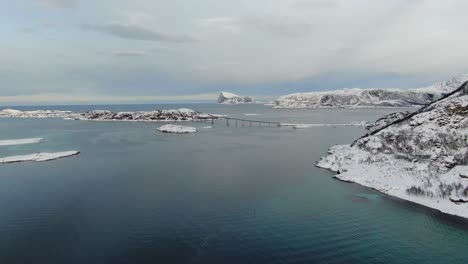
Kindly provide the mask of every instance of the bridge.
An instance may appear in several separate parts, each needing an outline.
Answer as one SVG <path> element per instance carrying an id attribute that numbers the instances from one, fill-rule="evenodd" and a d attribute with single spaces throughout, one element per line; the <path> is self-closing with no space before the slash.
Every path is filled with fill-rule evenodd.
<path id="1" fill-rule="evenodd" d="M 226 121 L 226 125 L 229 126 L 231 125 L 231 121 L 237 128 L 240 124 L 242 127 L 247 126 L 251 127 L 255 125 L 259 127 L 264 126 L 280 126 L 280 123 L 278 122 L 265 121 L 255 120 L 246 119 L 238 118 L 227 117 L 223 117 Z"/>
<path id="2" fill-rule="evenodd" d="M 240 126 L 242 127 L 249 126 L 247 127 L 259 126 L 257 127 L 268 126 L 275 126 L 280 127 L 282 123 L 278 122 L 268 121 L 255 120 L 238 118 L 223 116 L 225 117 L 221 117 L 217 120 L 226 120 L 226 126 L 236 125 L 234 126 L 236 127 Z M 211 123 L 214 124 L 214 120 L 212 118 Z"/>

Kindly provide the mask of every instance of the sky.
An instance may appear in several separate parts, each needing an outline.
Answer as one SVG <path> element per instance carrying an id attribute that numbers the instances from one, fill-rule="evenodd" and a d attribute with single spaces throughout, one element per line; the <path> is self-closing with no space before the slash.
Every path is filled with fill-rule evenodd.
<path id="1" fill-rule="evenodd" d="M 305 92 L 357 87 L 368 88 L 408 88 L 424 86 L 459 74 L 468 73 L 466 45 L 468 38 L 466 33 L 468 1 L 460 0 L 201 0 L 0 0 L 0 105 L 27 104 L 140 103 L 191 101 L 195 102 L 214 101 L 221 90 L 264 98 L 270 98 L 295 92 Z"/>

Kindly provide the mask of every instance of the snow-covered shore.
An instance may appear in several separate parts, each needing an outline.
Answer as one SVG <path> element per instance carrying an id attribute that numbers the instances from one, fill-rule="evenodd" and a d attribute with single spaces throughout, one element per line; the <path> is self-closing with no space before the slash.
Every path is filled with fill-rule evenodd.
<path id="1" fill-rule="evenodd" d="M 361 121 L 359 122 L 355 122 L 339 124 L 311 124 L 291 123 L 280 123 L 279 126 L 282 127 L 291 127 L 295 129 L 309 128 L 314 127 L 330 127 L 345 126 L 349 126 L 364 127 L 369 126 L 370 123 L 366 121 Z"/>
<path id="2" fill-rule="evenodd" d="M 390 155 L 376 155 L 360 149 L 346 145 L 339 145 L 331 148 L 328 156 L 321 159 L 317 164 L 318 167 L 330 170 L 338 173 L 334 177 L 342 181 L 354 183 L 377 190 L 383 193 L 402 199 L 423 205 L 440 211 L 449 214 L 468 218 L 468 204 L 456 204 L 449 199 L 466 199 L 463 193 L 468 184 L 468 180 L 460 177 L 460 174 L 468 172 L 468 166 L 459 166 L 446 173 L 439 175 L 439 179 L 430 180 L 430 184 L 434 187 L 428 189 L 433 191 L 433 195 L 414 195 L 409 192 L 413 186 L 418 186 L 429 183 L 427 180 L 429 173 L 427 169 L 427 163 L 415 163 L 394 158 Z M 453 193 L 444 197 L 438 195 L 434 193 L 441 183 L 444 187 L 453 186 Z M 464 186 L 456 190 L 458 183 Z M 423 192 L 428 190 L 421 189 Z"/>
<path id="3" fill-rule="evenodd" d="M 29 138 L 25 139 L 20 139 L 4 140 L 0 140 L 0 146 L 11 146 L 15 145 L 32 144 L 39 143 L 43 141 L 45 139 L 41 138 Z"/>
<path id="4" fill-rule="evenodd" d="M 425 107 L 412 114 L 405 113 L 390 115 L 378 120 L 375 125 L 369 129 L 369 134 L 359 139 L 351 145 L 332 146 L 328 156 L 324 157 L 317 163 L 318 167 L 324 168 L 339 173 L 334 177 L 347 182 L 352 182 L 369 187 L 390 195 L 436 209 L 445 213 L 468 218 L 468 143 L 468 85 L 464 85 L 452 95 Z"/>
<path id="5" fill-rule="evenodd" d="M 76 113 L 69 111 L 49 110 L 22 111 L 11 109 L 5 109 L 0 111 L 0 118 L 61 118 L 67 120 L 101 121 L 122 121 L 157 122 L 188 121 L 201 121 L 218 119 L 220 116 L 195 111 L 191 109 L 182 108 L 180 109 L 147 111 L 129 112 L 115 112 L 104 110 L 96 110 L 80 113 Z"/>
<path id="6" fill-rule="evenodd" d="M 67 151 L 63 152 L 58 152 L 52 153 L 42 152 L 25 155 L 12 156 L 3 158 L 0 158 L 0 163 L 13 163 L 20 162 L 33 161 L 40 162 L 47 161 L 73 156 L 80 154 L 80 152 L 78 151 Z"/>

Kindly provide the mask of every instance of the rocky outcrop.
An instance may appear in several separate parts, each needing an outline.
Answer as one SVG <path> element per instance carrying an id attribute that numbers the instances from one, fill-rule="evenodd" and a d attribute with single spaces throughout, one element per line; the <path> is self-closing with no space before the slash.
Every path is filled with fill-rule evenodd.
<path id="1" fill-rule="evenodd" d="M 253 98 L 246 96 L 240 96 L 232 93 L 226 92 L 221 92 L 218 98 L 217 103 L 224 104 L 242 104 L 255 103 L 255 101 Z"/>

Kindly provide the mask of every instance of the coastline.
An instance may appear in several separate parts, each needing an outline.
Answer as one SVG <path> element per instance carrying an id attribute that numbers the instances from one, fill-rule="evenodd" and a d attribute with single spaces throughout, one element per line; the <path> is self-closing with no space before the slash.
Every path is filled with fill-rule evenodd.
<path id="1" fill-rule="evenodd" d="M 341 181 L 349 183 L 354 183 L 380 192 L 384 194 L 421 205 L 438 211 L 447 214 L 468 219 L 468 203 L 455 204 L 450 198 L 417 196 L 411 195 L 406 192 L 407 188 L 414 184 L 418 184 L 418 180 L 427 176 L 422 168 L 424 164 L 415 164 L 411 162 L 398 160 L 380 155 L 376 155 L 378 159 L 382 159 L 379 164 L 373 163 L 365 163 L 366 159 L 370 158 L 365 151 L 346 145 L 338 145 L 331 148 L 328 156 L 323 157 L 316 165 L 317 167 L 338 173 L 332 177 Z M 468 169 L 466 166 L 457 166 L 457 167 L 445 173 L 443 177 L 446 182 L 458 178 L 459 173 Z"/>

